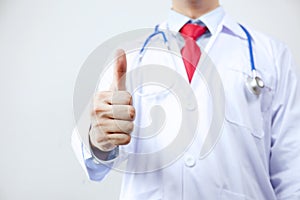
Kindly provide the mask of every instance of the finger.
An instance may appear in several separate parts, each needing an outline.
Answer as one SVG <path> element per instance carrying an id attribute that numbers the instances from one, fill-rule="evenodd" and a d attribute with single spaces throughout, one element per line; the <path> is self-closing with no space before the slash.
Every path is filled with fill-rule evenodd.
<path id="1" fill-rule="evenodd" d="M 112 116 L 110 116 L 111 118 L 116 119 L 122 120 L 133 121 L 135 118 L 135 108 L 133 106 L 129 105 L 113 105 L 112 108 Z"/>
<path id="2" fill-rule="evenodd" d="M 129 134 L 133 131 L 134 127 L 134 125 L 132 121 L 120 120 L 106 120 L 102 121 L 98 121 L 100 122 L 98 124 L 94 126 L 94 131 L 101 133 L 107 133 L 111 134 L 118 133 Z"/>
<path id="3" fill-rule="evenodd" d="M 120 49 L 116 51 L 116 59 L 114 67 L 112 89 L 114 91 L 122 90 L 126 90 L 126 79 L 127 63 L 125 51 L 121 49 Z"/>
<path id="4" fill-rule="evenodd" d="M 110 100 L 110 102 L 106 102 L 113 105 L 132 105 L 132 97 L 130 93 L 126 91 L 117 91 L 115 92 L 114 92 Z"/>
<path id="5" fill-rule="evenodd" d="M 99 107 L 95 106 L 93 112 L 92 111 L 91 115 L 99 119 L 99 121 L 103 121 L 102 119 L 104 118 L 109 119 L 113 119 L 122 120 L 133 121 L 135 118 L 135 109 L 133 106 L 129 105 L 113 105 L 101 104 L 103 105 L 99 105 Z"/>
<path id="6" fill-rule="evenodd" d="M 117 133 L 113 133 L 115 134 L 111 134 L 107 135 L 108 140 L 112 143 L 117 146 L 120 145 L 125 145 L 129 143 L 131 139 L 131 136 L 129 134 Z"/>
<path id="7" fill-rule="evenodd" d="M 130 134 L 133 130 L 134 129 L 134 125 L 132 121 L 120 120 L 113 120 L 113 125 L 109 128 L 110 130 L 106 132 L 113 133 L 121 133 Z"/>
<path id="8" fill-rule="evenodd" d="M 104 102 L 105 103 L 111 105 L 132 105 L 132 97 L 130 93 L 126 91 L 118 91 L 114 92 L 110 91 L 103 91 L 96 94 L 94 100 L 94 105 L 100 104 Z"/>

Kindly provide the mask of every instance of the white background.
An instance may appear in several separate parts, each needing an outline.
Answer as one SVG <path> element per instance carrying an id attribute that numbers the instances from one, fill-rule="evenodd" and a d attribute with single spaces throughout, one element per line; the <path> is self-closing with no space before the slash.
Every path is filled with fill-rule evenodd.
<path id="1" fill-rule="evenodd" d="M 0 102 L 0 159 L 0 200 L 38 199 L 49 200 L 71 200 L 117 199 L 120 189 L 121 175 L 113 171 L 103 183 L 93 183 L 88 181 L 75 158 L 70 145 L 70 138 L 74 123 L 72 107 L 72 98 L 76 77 L 85 59 L 98 45 L 112 36 L 120 33 L 138 28 L 152 27 L 157 23 L 166 19 L 172 0 L 128 0 L 124 1 L 118 0 L 19 0 L 0 0 L 0 89 L 1 93 Z M 300 41 L 298 37 L 300 33 L 300 0 L 222 0 L 223 6 L 237 21 L 248 24 L 257 29 L 282 40 L 290 47 L 298 63 L 300 63 Z"/>

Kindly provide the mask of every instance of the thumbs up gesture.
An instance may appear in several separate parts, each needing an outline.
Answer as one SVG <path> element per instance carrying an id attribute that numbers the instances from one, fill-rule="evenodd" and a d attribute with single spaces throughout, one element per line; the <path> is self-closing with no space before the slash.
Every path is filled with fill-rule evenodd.
<path id="1" fill-rule="evenodd" d="M 131 139 L 130 133 L 133 131 L 134 126 L 133 121 L 135 117 L 135 110 L 132 104 L 132 97 L 129 92 L 126 91 L 126 76 L 127 64 L 125 52 L 122 50 L 118 50 L 116 54 L 116 59 L 114 67 L 113 81 L 111 87 L 109 91 L 102 91 L 97 93 L 94 97 L 93 101 L 93 105 L 91 113 L 91 118 L 92 124 L 91 129 L 89 133 L 90 141 L 92 148 L 96 148 L 102 151 L 109 151 L 113 149 L 119 145 L 125 145 L 129 143 Z"/>

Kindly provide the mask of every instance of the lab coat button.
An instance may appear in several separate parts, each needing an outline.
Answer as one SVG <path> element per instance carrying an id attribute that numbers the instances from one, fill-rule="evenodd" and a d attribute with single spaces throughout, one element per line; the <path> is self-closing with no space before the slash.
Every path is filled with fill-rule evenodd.
<path id="1" fill-rule="evenodd" d="M 191 102 L 187 102 L 186 105 L 186 109 L 189 110 L 194 110 L 195 108 L 195 104 Z"/>
<path id="2" fill-rule="evenodd" d="M 185 156 L 184 162 L 185 160 L 185 165 L 188 167 L 194 167 L 196 163 L 196 161 L 194 157 L 190 155 L 186 155 L 188 156 Z"/>
<path id="3" fill-rule="evenodd" d="M 99 163 L 100 165 L 100 162 L 94 158 L 93 157 L 93 162 L 98 165 Z"/>

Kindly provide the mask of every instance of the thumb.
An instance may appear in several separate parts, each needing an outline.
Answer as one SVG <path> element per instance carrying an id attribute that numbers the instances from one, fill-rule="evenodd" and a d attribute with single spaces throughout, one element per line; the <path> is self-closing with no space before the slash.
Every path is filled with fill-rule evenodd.
<path id="1" fill-rule="evenodd" d="M 116 58 L 114 66 L 113 75 L 112 91 L 113 90 L 126 90 L 126 79 L 127 63 L 125 51 L 122 49 L 118 49 L 115 56 Z"/>

